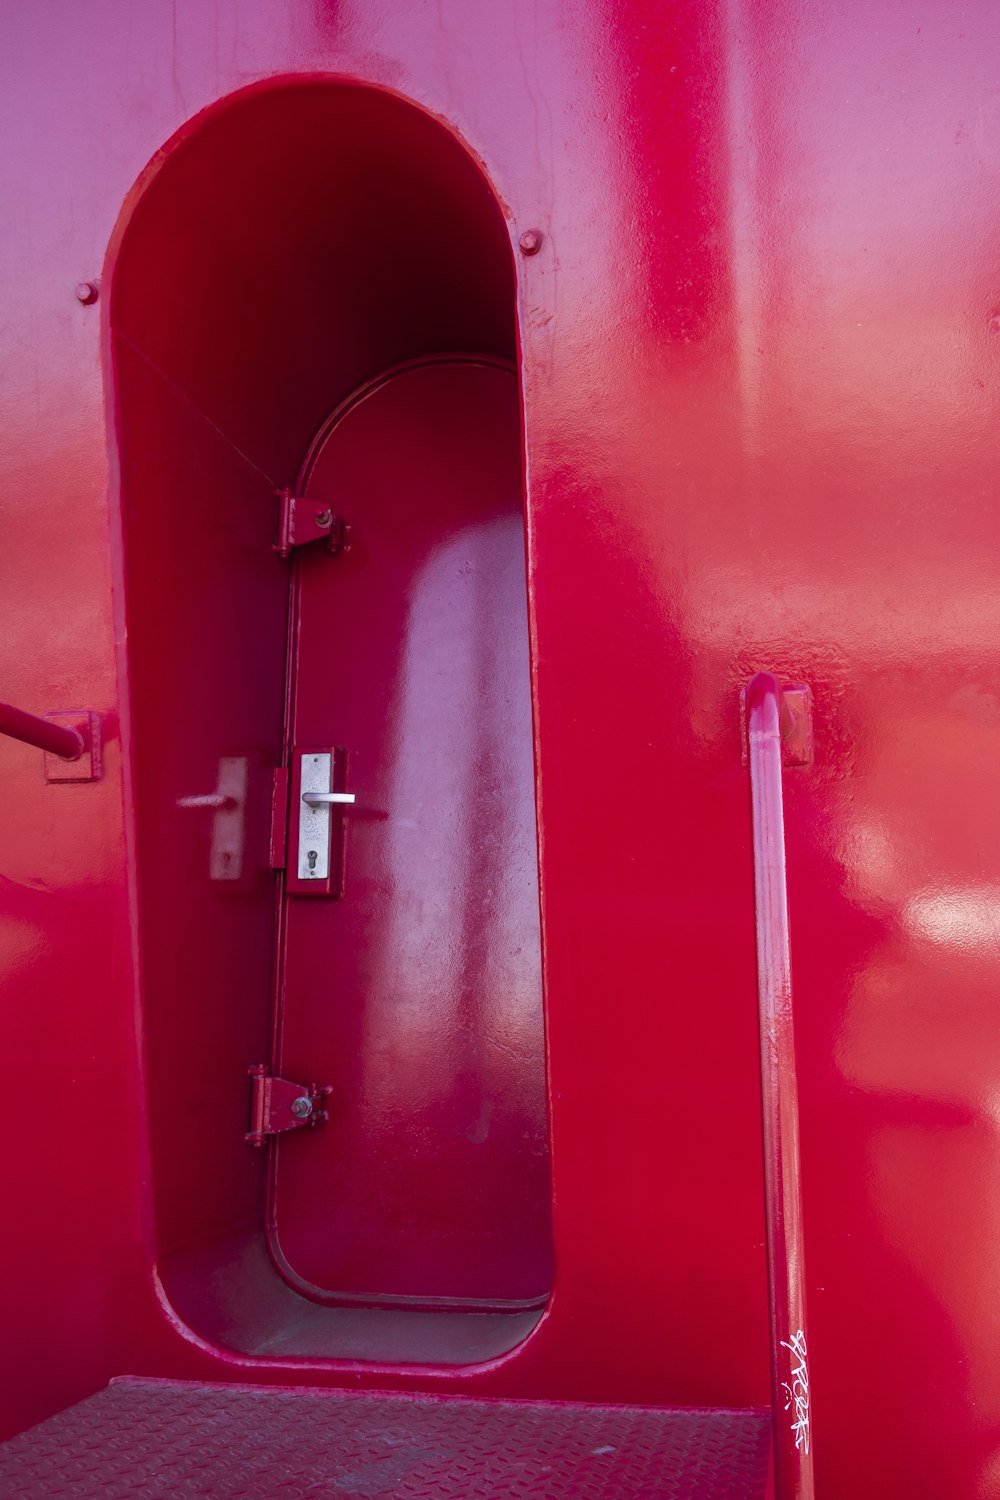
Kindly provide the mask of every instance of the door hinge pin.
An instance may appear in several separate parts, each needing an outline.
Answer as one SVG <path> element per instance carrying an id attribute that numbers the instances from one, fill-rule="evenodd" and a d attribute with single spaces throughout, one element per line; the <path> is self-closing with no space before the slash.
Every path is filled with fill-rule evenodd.
<path id="1" fill-rule="evenodd" d="M 248 1070 L 251 1082 L 250 1130 L 245 1135 L 246 1143 L 261 1147 L 269 1136 L 304 1127 L 315 1127 L 329 1119 L 325 1101 L 332 1092 L 330 1085 L 303 1084 L 271 1074 L 266 1065 L 254 1065 Z"/>
<path id="2" fill-rule="evenodd" d="M 278 539 L 273 548 L 281 558 L 288 559 L 295 548 L 321 542 L 330 555 L 337 555 L 349 549 L 349 528 L 344 519 L 336 515 L 327 502 L 296 496 L 289 488 L 279 491 L 279 516 Z"/>

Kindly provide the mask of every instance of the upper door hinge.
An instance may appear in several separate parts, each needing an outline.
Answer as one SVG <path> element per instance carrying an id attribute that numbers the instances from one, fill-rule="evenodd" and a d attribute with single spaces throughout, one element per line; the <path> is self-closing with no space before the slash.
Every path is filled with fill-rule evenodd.
<path id="1" fill-rule="evenodd" d="M 274 549 L 282 559 L 287 559 L 295 548 L 315 543 L 322 543 L 326 551 L 333 555 L 346 551 L 349 545 L 349 528 L 343 519 L 335 514 L 326 502 L 295 496 L 290 489 L 286 488 L 278 492 L 280 502 L 278 536 Z"/>

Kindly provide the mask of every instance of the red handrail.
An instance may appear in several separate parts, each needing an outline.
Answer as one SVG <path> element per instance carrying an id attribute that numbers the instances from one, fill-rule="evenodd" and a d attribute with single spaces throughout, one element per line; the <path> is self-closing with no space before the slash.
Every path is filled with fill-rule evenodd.
<path id="1" fill-rule="evenodd" d="M 812 1500 L 814 1490 L 803 1259 L 803 1235 L 800 1178 L 798 1093 L 794 1041 L 782 784 L 782 692 L 774 676 L 760 672 L 746 686 L 746 709 L 753 818 L 758 986 L 769 1291 L 771 1330 L 771 1370 L 777 1500 Z"/>
<path id="2" fill-rule="evenodd" d="M 0 733 L 71 761 L 79 760 L 86 748 L 83 736 L 73 727 L 58 724 L 26 712 L 6 703 L 0 703 Z"/>

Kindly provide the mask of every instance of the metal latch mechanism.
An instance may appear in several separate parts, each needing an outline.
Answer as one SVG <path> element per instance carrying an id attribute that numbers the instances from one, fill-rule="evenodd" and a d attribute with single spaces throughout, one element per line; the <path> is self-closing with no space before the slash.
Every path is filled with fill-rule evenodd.
<path id="1" fill-rule="evenodd" d="M 248 1069 L 252 1084 L 250 1128 L 245 1137 L 247 1144 L 261 1147 L 269 1136 L 305 1127 L 315 1127 L 329 1119 L 324 1100 L 333 1092 L 329 1085 L 302 1084 L 271 1074 L 264 1064 Z"/>
<path id="2" fill-rule="evenodd" d="M 347 756 L 343 749 L 334 747 L 296 748 L 292 754 L 287 834 L 289 843 L 286 870 L 286 890 L 289 895 L 340 897 L 344 884 L 344 812 L 355 803 L 355 794 L 346 788 Z"/>
<path id="3" fill-rule="evenodd" d="M 278 491 L 280 504 L 278 536 L 274 549 L 281 558 L 288 559 L 295 548 L 321 542 L 327 552 L 334 556 L 349 549 L 349 528 L 343 518 L 335 515 L 327 502 L 296 496 L 289 488 Z"/>

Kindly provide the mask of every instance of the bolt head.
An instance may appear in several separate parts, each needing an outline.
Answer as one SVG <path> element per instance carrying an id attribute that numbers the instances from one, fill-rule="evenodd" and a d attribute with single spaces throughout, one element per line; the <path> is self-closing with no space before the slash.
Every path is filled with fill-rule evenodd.
<path id="1" fill-rule="evenodd" d="M 312 1100 L 306 1096 L 300 1096 L 293 1101 L 290 1107 L 292 1115 L 298 1119 L 305 1119 L 311 1114 L 313 1106 Z"/>
<path id="2" fill-rule="evenodd" d="M 96 282 L 84 281 L 77 284 L 75 288 L 75 296 L 82 305 L 92 305 L 98 300 L 99 288 Z"/>
<path id="3" fill-rule="evenodd" d="M 520 250 L 526 256 L 532 256 L 538 253 L 542 245 L 543 237 L 540 231 L 534 229 L 530 229 L 521 234 L 519 241 Z"/>

